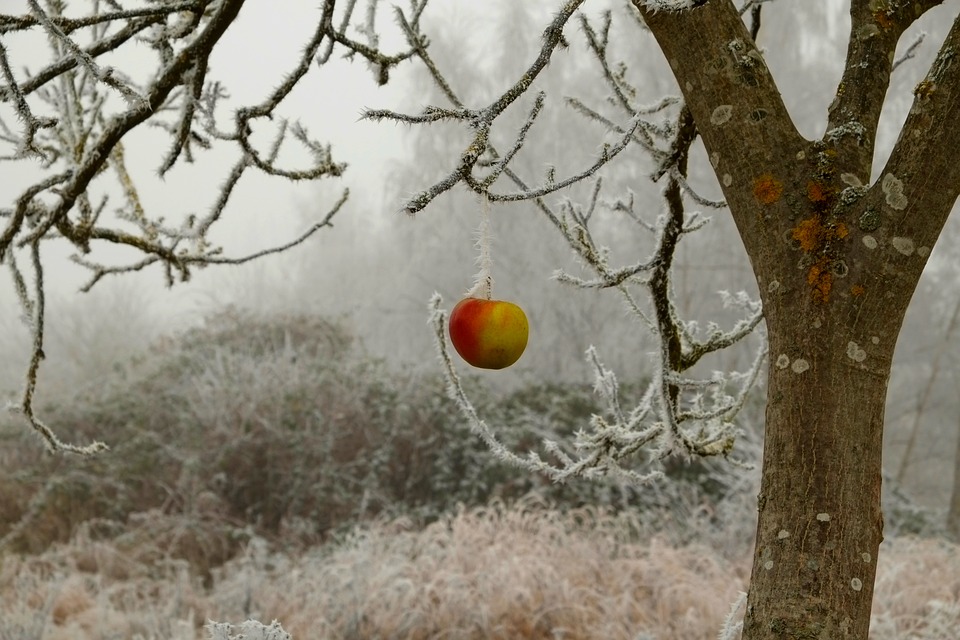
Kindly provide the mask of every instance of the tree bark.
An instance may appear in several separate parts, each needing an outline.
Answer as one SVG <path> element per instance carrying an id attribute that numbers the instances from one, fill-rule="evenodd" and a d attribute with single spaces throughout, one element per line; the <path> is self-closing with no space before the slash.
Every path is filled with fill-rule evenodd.
<path id="1" fill-rule="evenodd" d="M 743 634 L 744 640 L 769 640 L 785 638 L 867 639 L 877 558 L 882 532 L 880 496 L 884 404 L 894 348 L 906 308 L 927 258 L 960 190 L 960 101 L 960 30 L 955 24 L 927 78 L 917 87 L 915 104 L 879 181 L 869 187 L 877 122 L 889 82 L 894 51 L 900 35 L 921 13 L 940 2 L 929 0 L 898 4 L 851 0 L 852 27 L 845 72 L 829 111 L 828 130 L 820 141 L 805 141 L 796 131 L 760 53 L 730 0 L 712 0 L 684 12 L 651 12 L 641 0 L 633 1 L 665 54 L 699 130 L 754 269 L 764 305 L 770 349 L 766 432 L 756 545 Z"/>

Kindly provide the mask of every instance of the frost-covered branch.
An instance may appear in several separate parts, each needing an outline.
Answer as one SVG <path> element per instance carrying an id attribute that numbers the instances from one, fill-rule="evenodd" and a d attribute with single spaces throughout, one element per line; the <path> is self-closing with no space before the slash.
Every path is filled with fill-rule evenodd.
<path id="1" fill-rule="evenodd" d="M 67 57 L 72 58 L 78 65 L 82 65 L 95 79 L 119 92 L 128 103 L 139 109 L 150 108 L 147 100 L 134 88 L 115 75 L 112 68 L 101 69 L 94 59 L 86 52 L 81 49 L 51 18 L 36 0 L 27 0 L 32 13 L 37 20 L 49 34 L 52 40 L 60 46 Z"/>
<path id="2" fill-rule="evenodd" d="M 418 211 L 437 195 L 462 181 L 487 201 L 532 201 L 559 231 L 590 276 L 575 276 L 560 270 L 553 275 L 561 284 L 584 288 L 607 288 L 617 291 L 632 314 L 641 320 L 639 328 L 650 332 L 658 344 L 651 374 L 633 405 L 625 402 L 615 373 L 603 364 L 600 354 L 591 346 L 586 355 L 604 411 L 590 419 L 569 443 L 546 438 L 537 451 L 513 452 L 497 438 L 497 429 L 481 417 L 467 395 L 446 345 L 445 316 L 438 294 L 430 301 L 431 320 L 449 392 L 473 430 L 500 461 L 546 475 L 554 481 L 611 476 L 642 483 L 660 474 L 658 463 L 669 456 L 730 456 L 738 433 L 736 419 L 766 360 L 766 347 L 760 345 L 746 371 L 700 375 L 692 373 L 703 357 L 744 341 L 757 329 L 763 314 L 759 303 L 742 294 L 722 294 L 725 304 L 740 309 L 744 317 L 728 329 L 710 323 L 702 332 L 695 323 L 680 318 L 673 300 L 671 277 L 674 256 L 683 238 L 704 228 L 710 219 L 697 211 L 687 212 L 687 203 L 721 209 L 726 203 L 701 196 L 686 178 L 690 148 L 698 133 L 690 112 L 678 98 L 667 97 L 643 106 L 623 64 L 607 57 L 612 17 L 608 12 L 597 26 L 580 16 L 588 49 L 597 60 L 611 93 L 608 102 L 621 111 L 619 116 L 608 115 L 576 98 L 566 98 L 574 111 L 616 133 L 620 139 L 587 169 L 560 181 L 550 171 L 543 186 L 532 186 L 510 165 L 520 148 L 536 133 L 534 122 L 546 97 L 540 92 L 508 152 L 501 154 L 488 142 L 497 122 L 495 105 L 504 103 L 505 97 L 482 109 L 467 108 L 425 52 L 420 56 L 453 108 L 431 107 L 416 117 L 384 111 L 368 112 L 368 117 L 425 125 L 442 120 L 460 121 L 474 130 L 473 139 L 454 170 L 407 205 L 408 212 Z M 653 160 L 652 182 L 662 182 L 663 211 L 657 215 L 637 210 L 633 194 L 609 204 L 601 198 L 604 182 L 598 173 L 628 148 L 637 148 Z M 590 227 L 598 207 L 626 214 L 644 233 L 653 232 L 655 239 L 651 253 L 623 266 L 613 266 L 609 249 L 599 244 Z M 594 182 L 587 201 L 581 205 L 566 199 L 555 205 L 546 198 L 589 179 Z M 514 184 L 516 192 L 494 190 L 503 176 Z M 561 14 L 547 31 L 557 33 L 570 16 Z M 546 42 L 538 60 L 550 52 Z"/>
<path id="3" fill-rule="evenodd" d="M 574 476 L 598 477 L 607 473 L 615 473 L 636 482 L 645 482 L 661 475 L 657 471 L 644 475 L 625 468 L 619 464 L 618 454 L 621 434 L 608 428 L 596 437 L 591 439 L 582 433 L 578 435 L 575 447 L 584 451 L 585 455 L 575 459 L 566 453 L 560 443 L 548 439 L 543 442 L 544 451 L 555 459 L 556 463 L 544 459 L 535 451 L 529 451 L 526 456 L 521 456 L 511 450 L 498 439 L 495 432 L 479 415 L 465 391 L 448 349 L 445 334 L 448 315 L 442 307 L 442 297 L 435 293 L 430 302 L 430 321 L 433 328 L 439 357 L 446 374 L 448 395 L 454 400 L 467 420 L 469 427 L 484 443 L 496 458 L 507 464 L 545 475 L 555 481 L 564 481 Z M 602 426 L 602 418 L 596 415 L 592 423 Z M 610 384 L 617 385 L 615 379 Z"/>
<path id="4" fill-rule="evenodd" d="M 895 71 L 899 66 L 915 57 L 917 51 L 925 40 L 927 33 L 922 31 L 921 31 L 907 47 L 901 56 L 894 61 L 891 68 L 891 72 Z"/>
<path id="5" fill-rule="evenodd" d="M 39 260 L 42 245 L 50 239 L 66 240 L 77 250 L 72 261 L 92 274 L 82 290 L 89 290 L 105 277 L 160 266 L 168 285 L 188 280 L 195 269 L 218 264 L 239 264 L 300 245 L 328 225 L 347 199 L 347 191 L 313 224 L 291 240 L 241 256 L 231 256 L 209 239 L 212 228 L 226 218 L 240 181 L 255 172 L 293 182 L 341 176 L 347 165 L 336 161 L 329 146 L 314 138 L 304 125 L 278 117 L 278 108 L 311 71 L 329 60 L 334 50 L 359 55 L 380 68 L 379 74 L 414 56 L 414 48 L 392 53 L 381 50 L 374 28 L 376 4 L 372 2 L 355 39 L 352 28 L 353 1 L 338 12 L 336 0 L 325 0 L 317 11 L 317 25 L 287 74 L 278 73 L 279 84 L 258 103 L 236 107 L 225 117 L 220 105 L 229 93 L 209 74 L 208 59 L 234 21 L 245 0 L 186 0 L 128 6 L 112 2 L 87 4 L 81 16 L 66 16 L 67 4 L 28 0 L 26 15 L 0 15 L 0 34 L 40 32 L 48 44 L 50 61 L 29 60 L 39 71 L 23 70 L 12 39 L 0 42 L 0 101 L 10 104 L 18 122 L 0 121 L 0 162 L 34 156 L 41 160 L 43 175 L 23 187 L 9 205 L 0 204 L 0 263 L 6 261 L 34 342 L 24 395 L 18 409 L 51 450 L 90 453 L 100 447 L 76 447 L 63 443 L 34 415 L 33 402 L 43 350 L 44 322 L 43 266 Z M 169 143 L 156 162 L 161 176 L 199 161 L 207 150 L 232 150 L 235 156 L 210 203 L 201 211 L 153 211 L 141 195 L 143 177 L 131 168 L 123 138 L 140 126 L 153 127 L 169 135 Z M 146 79 L 135 79 L 122 71 L 124 50 L 135 43 L 145 43 L 155 55 L 155 67 Z M 305 166 L 284 166 L 282 149 L 295 144 L 309 155 Z M 134 250 L 134 256 L 121 264 L 105 262 L 103 248 L 112 245 Z M 272 121 L 276 134 L 262 147 L 251 139 L 256 123 Z M 17 264 L 17 253 L 30 253 L 33 279 L 25 278 Z M 410 24 L 416 29 L 426 0 L 412 3 Z M 117 67 L 103 63 L 110 53 Z"/>
<path id="6" fill-rule="evenodd" d="M 627 268 L 610 269 L 606 250 L 596 244 L 588 228 L 599 197 L 601 181 L 597 181 L 588 204 L 583 209 L 565 201 L 562 214 L 550 214 L 579 258 L 597 274 L 595 281 L 578 279 L 560 272 L 557 280 L 582 287 L 614 287 L 624 295 L 630 307 L 647 322 L 659 340 L 658 364 L 638 403 L 628 412 L 624 410 L 615 373 L 605 367 L 593 347 L 586 355 L 594 374 L 595 389 L 607 408 L 606 414 L 593 416 L 569 446 L 549 439 L 543 443 L 543 451 L 552 461 L 532 451 L 525 458 L 506 449 L 470 403 L 445 348 L 443 317 L 437 296 L 432 303 L 435 332 L 452 395 L 474 429 L 500 460 L 544 474 L 557 482 L 576 477 L 596 478 L 610 475 L 636 482 L 644 482 L 659 474 L 656 468 L 643 473 L 636 466 L 644 461 L 657 462 L 670 455 L 729 456 L 738 432 L 735 421 L 766 360 L 766 348 L 761 346 L 747 371 L 700 379 L 682 375 L 708 353 L 734 345 L 752 333 L 763 318 L 759 303 L 743 295 L 725 296 L 726 302 L 744 309 L 747 316 L 727 332 L 711 324 L 704 339 L 698 339 L 695 325 L 677 319 L 669 280 L 673 256 L 682 236 L 703 227 L 707 220 L 696 214 L 687 216 L 682 197 L 691 193 L 685 182 L 687 156 L 693 137 L 687 132 L 693 124 L 689 112 L 681 108 L 672 145 L 665 153 L 675 161 L 666 173 L 667 183 L 663 194 L 667 209 L 656 224 L 644 225 L 659 235 L 652 255 Z M 629 285 L 641 285 L 653 311 L 651 321 L 641 312 Z M 632 200 L 620 208 L 633 212 Z M 540 198 L 536 199 L 542 208 L 550 209 Z"/>
<path id="7" fill-rule="evenodd" d="M 15 281 L 21 301 L 26 302 L 23 306 L 30 314 L 27 319 L 32 330 L 33 337 L 31 355 L 26 375 L 26 383 L 20 406 L 15 408 L 22 413 L 36 433 L 42 437 L 50 450 L 87 455 L 91 455 L 107 449 L 106 445 L 99 441 L 83 447 L 61 441 L 52 430 L 36 416 L 33 405 L 33 401 L 36 390 L 40 364 L 44 357 L 45 303 L 44 270 L 40 255 L 40 241 L 30 244 L 30 255 L 34 278 L 34 293 L 31 301 L 25 290 L 25 284 L 18 272 L 15 276 Z"/>
<path id="8" fill-rule="evenodd" d="M 746 592 L 740 591 L 737 598 L 731 605 L 731 608 L 724 620 L 720 631 L 718 635 L 718 640 L 735 640 L 739 638 L 743 627 L 743 623 L 741 611 L 745 606 L 747 598 Z"/>
<path id="9" fill-rule="evenodd" d="M 450 355 L 446 340 L 447 314 L 438 293 L 430 300 L 430 318 L 441 363 L 447 378 L 447 393 L 456 403 L 471 429 L 501 462 L 544 475 L 557 483 L 576 478 L 597 479 L 610 476 L 622 481 L 644 483 L 662 476 L 657 467 L 642 472 L 636 468 L 645 451 L 654 463 L 674 453 L 674 443 L 677 439 L 689 453 L 702 456 L 729 455 L 737 432 L 732 422 L 754 384 L 765 360 L 766 351 L 761 349 L 748 372 L 728 377 L 717 375 L 708 380 L 653 379 L 649 382 L 639 402 L 627 413 L 623 408 L 618 381 L 614 373 L 604 366 L 594 348 L 587 349 L 586 359 L 594 374 L 594 390 L 604 402 L 607 411 L 602 415 L 593 415 L 586 426 L 577 433 L 572 444 L 544 438 L 541 452 L 531 450 L 522 455 L 506 446 L 497 436 L 497 430 L 482 418 L 470 400 Z M 669 385 L 694 389 L 698 392 L 689 409 L 669 418 L 676 425 L 673 433 L 664 418 L 671 406 L 663 401 L 662 391 Z M 732 380 L 741 384 L 736 396 L 730 396 L 724 390 Z M 710 411 L 703 409 L 710 402 Z"/>
<path id="10" fill-rule="evenodd" d="M 491 181 L 476 178 L 471 174 L 481 155 L 489 152 L 499 159 L 499 154 L 490 146 L 489 135 L 492 122 L 521 96 L 525 93 L 548 64 L 555 49 L 563 43 L 563 28 L 584 0 L 568 0 L 562 6 L 543 33 L 543 43 L 536 59 L 513 85 L 486 107 L 475 110 L 465 110 L 455 118 L 466 121 L 475 134 L 461 154 L 459 161 L 449 175 L 415 196 L 404 206 L 405 211 L 412 215 L 423 209 L 435 198 L 462 181 L 478 192 L 486 193 L 491 200 L 514 199 L 510 198 L 500 198 L 485 191 Z M 418 58 L 424 63 L 437 83 L 455 106 L 462 109 L 463 105 L 426 51 L 423 39 L 413 30 L 406 28 L 407 23 L 401 18 L 410 46 L 416 50 Z M 430 122 L 436 120 L 417 120 L 405 115 L 386 110 L 366 111 L 365 117 L 376 120 L 390 119 L 402 122 Z M 539 111 L 537 100 L 526 123 L 521 129 L 513 153 L 523 144 L 523 139 Z M 605 163 L 609 154 L 605 151 L 593 170 Z M 433 113 L 457 113 L 446 111 L 433 111 Z M 501 165 L 499 171 L 505 171 L 505 165 Z M 577 180 L 593 173 L 587 172 Z"/>

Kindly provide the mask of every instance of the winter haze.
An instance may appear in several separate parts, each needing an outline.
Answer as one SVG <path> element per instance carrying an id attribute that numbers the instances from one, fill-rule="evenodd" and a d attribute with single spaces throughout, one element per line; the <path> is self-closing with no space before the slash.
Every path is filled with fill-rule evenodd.
<path id="1" fill-rule="evenodd" d="M 123 636 L 193 638 L 206 619 L 278 618 L 298 638 L 312 637 L 302 611 L 319 609 L 343 635 L 353 577 L 384 610 L 361 615 L 384 620 L 378 634 L 412 610 L 394 638 L 417 626 L 417 616 L 454 621 L 464 604 L 448 593 L 462 593 L 509 621 L 511 603 L 531 593 L 581 617 L 556 623 L 618 639 L 648 628 L 659 638 L 712 638 L 749 575 L 748 542 L 753 535 L 757 472 L 712 461 L 682 477 L 680 490 L 656 482 L 647 489 L 609 483 L 568 488 L 497 466 L 462 424 L 444 392 L 427 302 L 439 291 L 448 310 L 474 282 L 481 202 L 459 185 L 412 217 L 401 212 L 408 199 L 449 174 L 470 138 L 460 122 L 411 125 L 363 118 L 367 108 L 419 114 L 427 105 L 452 106 L 420 65 L 399 64 L 383 87 L 368 63 L 334 52 L 334 62 L 312 70 L 276 113 L 301 122 L 348 167 L 342 177 L 293 182 L 252 171 L 241 180 L 210 238 L 229 256 L 243 256 L 290 241 L 325 215 L 347 188 L 351 195 L 332 223 L 297 247 L 241 265 L 208 266 L 169 288 L 159 266 L 103 278 L 88 292 L 80 292 L 91 273 L 70 260 L 76 249 L 63 240 L 45 243 L 47 329 L 37 408 L 65 440 L 126 438 L 125 468 L 44 457 L 41 443 L 12 411 L 0 420 L 4 447 L 21 447 L 33 465 L 1 480 L 0 537 L 11 551 L 77 570 L 56 585 L 26 558 L 18 589 L 9 574 L 0 574 L 0 593 L 41 593 L 52 638 L 94 638 L 92 629 L 115 629 Z M 591 345 L 629 393 L 649 378 L 654 341 L 610 290 L 578 289 L 556 281 L 557 270 L 587 278 L 588 270 L 534 203 L 495 204 L 491 210 L 494 296 L 521 304 L 530 318 L 530 341 L 520 363 L 503 372 L 477 372 L 456 361 L 484 416 L 510 426 L 504 439 L 521 453 L 554 428 L 572 435 L 596 408 L 593 371 L 585 355 Z M 895 531 L 941 534 L 960 464 L 960 251 L 960 224 L 954 214 L 934 251 L 901 333 L 887 405 L 884 449 L 885 485 L 904 503 L 879 580 L 873 638 L 899 638 L 897 585 L 906 573 L 944 572 L 941 583 L 956 586 L 956 557 L 928 540 L 898 539 Z M 433 58 L 468 106 L 485 105 L 502 93 L 534 59 L 557 3 L 437 0 L 424 17 Z M 765 4 L 759 43 L 799 131 L 809 139 L 823 136 L 827 107 L 841 75 L 849 27 L 846 1 Z M 564 32 L 570 46 L 559 50 L 534 87 L 546 92 L 545 105 L 515 166 L 533 184 L 553 166 L 559 178 L 582 170 L 615 135 L 571 108 L 567 96 L 599 103 L 606 90 L 573 22 Z M 248 0 L 210 59 L 209 75 L 227 88 L 219 114 L 262 100 L 295 62 L 315 27 L 320 4 Z M 677 252 L 672 284 L 677 311 L 689 320 L 729 328 L 743 315 L 718 292 L 756 293 L 756 283 L 735 226 L 725 210 L 704 209 L 709 225 L 685 239 Z M 163 129 L 140 127 L 122 141 L 144 207 L 174 226 L 212 206 L 236 158 L 218 146 L 157 175 L 170 138 Z M 653 164 L 639 156 L 602 168 L 605 198 L 594 214 L 595 239 L 617 265 L 637 262 L 653 250 L 656 237 L 613 208 L 614 195 L 633 192 L 637 209 L 653 224 L 661 212 L 660 186 L 648 180 Z M 956 9 L 934 8 L 902 38 L 899 56 L 924 32 L 926 36 L 895 73 L 882 115 L 875 168 L 883 164 Z M 31 335 L 6 268 L 0 286 L 0 398 L 18 404 L 31 354 Z M 611 34 L 648 103 L 677 88 L 654 41 Z M 41 68 L 53 60 L 45 34 L 35 29 L 1 38 L 15 71 Z M 0 160 L 0 209 L 6 209 L 43 170 L 35 160 Z M 762 378 L 745 408 L 746 434 L 736 453 L 748 463 L 760 460 L 764 388 Z M 761 342 L 756 335 L 697 364 L 697 374 L 748 369 Z M 156 56 L 142 43 L 101 60 L 137 80 L 148 77 Z M 705 199 L 723 198 L 700 142 L 691 154 L 690 182 Z M 143 622 L 115 602 L 130 597 L 128 577 L 163 593 Z M 532 95 L 506 111 L 492 141 L 506 149 L 526 119 Z M 665 604 L 658 610 L 617 600 L 631 582 L 649 584 Z M 393 50 L 404 44 L 388 10 L 380 10 L 381 47 Z M 542 516 L 527 490 L 584 511 Z M 158 475 L 153 489 L 98 484 L 113 472 L 127 479 Z M 110 265 L 137 260 L 133 251 L 96 246 L 96 259 Z M 303 149 L 289 144 L 279 154 L 278 164 L 292 167 L 309 159 Z M 629 630 L 590 616 L 591 606 L 637 622 Z M 588 180 L 553 198 L 589 202 L 593 183 Z M 268 148 L 277 120 L 257 123 L 251 140 Z M 697 622 L 695 582 L 717 593 Z M 914 608 L 925 611 L 945 596 L 927 583 Z M 580 597 L 536 589 L 563 582 L 594 591 Z M 27 508 L 43 492 L 70 517 Z M 334 436 L 294 433 L 310 421 L 337 426 Z M 0 14 L 28 14 L 27 2 L 3 0 Z M 510 619 L 513 637 L 544 637 Z M 10 126 L 19 124 L 13 107 L 3 101 L 0 116 Z M 26 596 L 13 603 L 25 621 L 33 605 Z M 586 14 L 598 20 L 605 3 L 587 3 Z M 483 549 L 490 573 L 477 569 L 476 550 Z M 416 609 L 434 593 L 442 594 L 432 610 Z M 34 538 L 14 531 L 29 516 Z M 513 550 L 520 558 L 511 566 L 496 559 Z M 356 522 L 374 523 L 363 535 L 349 529 Z M 238 448 L 240 441 L 262 451 L 262 459 Z M 238 469 L 250 483 L 228 487 Z M 655 582 L 672 571 L 683 584 Z M 270 594 L 291 592 L 301 607 Z M 419 554 L 433 559 L 427 568 L 410 560 Z M 666 546 L 650 554 L 646 536 Z M 517 593 L 492 597 L 506 583 Z M 622 504 L 648 509 L 633 516 Z M 576 568 L 557 578 L 556 565 Z M 156 557 L 170 562 L 152 573 Z"/>

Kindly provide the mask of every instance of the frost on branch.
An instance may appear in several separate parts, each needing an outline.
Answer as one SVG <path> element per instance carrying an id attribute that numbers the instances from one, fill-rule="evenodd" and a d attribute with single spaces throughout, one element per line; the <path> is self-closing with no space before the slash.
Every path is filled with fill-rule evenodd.
<path id="1" fill-rule="evenodd" d="M 729 613 L 725 618 L 718 636 L 718 640 L 735 640 L 739 638 L 743 627 L 742 610 L 746 604 L 747 594 L 744 592 L 739 592 L 738 597 L 731 606 Z"/>
<path id="2" fill-rule="evenodd" d="M 503 110 L 518 101 L 544 67 L 579 3 L 569 1 L 547 27 L 538 57 L 508 91 L 485 106 L 471 108 L 457 96 L 425 48 L 416 52 L 453 106 L 428 108 L 420 115 L 409 116 L 386 111 L 369 111 L 366 117 L 426 125 L 442 120 L 461 121 L 473 136 L 448 176 L 422 191 L 405 208 L 413 214 L 455 184 L 463 184 L 487 202 L 532 202 L 558 231 L 589 276 L 557 271 L 554 278 L 563 286 L 611 290 L 638 321 L 637 330 L 652 335 L 657 346 L 651 361 L 651 375 L 632 402 L 625 401 L 616 374 L 604 365 L 601 353 L 590 347 L 585 356 L 605 410 L 588 420 L 569 443 L 546 438 L 535 452 L 510 451 L 471 402 L 449 353 L 445 334 L 447 317 L 438 294 L 430 302 L 431 321 L 450 394 L 474 431 L 499 460 L 563 481 L 573 477 L 612 477 L 641 483 L 660 474 L 659 462 L 669 456 L 730 456 L 739 430 L 736 419 L 765 362 L 766 348 L 760 345 L 746 371 L 702 373 L 702 358 L 737 344 L 755 332 L 762 319 L 761 305 L 744 294 L 720 293 L 724 304 L 737 310 L 741 319 L 728 328 L 711 322 L 703 326 L 680 317 L 672 296 L 671 271 L 676 250 L 683 238 L 705 228 L 711 218 L 699 211 L 687 211 L 687 204 L 714 209 L 724 208 L 726 203 L 701 196 L 689 182 L 687 166 L 691 146 L 698 134 L 692 115 L 680 99 L 669 95 L 646 105 L 636 101 L 642 92 L 628 80 L 624 63 L 610 59 L 609 37 L 612 13 L 605 13 L 598 24 L 579 14 L 580 29 L 608 87 L 607 106 L 590 104 L 573 97 L 564 99 L 575 115 L 597 123 L 616 136 L 614 144 L 602 144 L 597 158 L 566 178 L 558 179 L 551 170 L 539 186 L 523 177 L 512 161 L 538 131 L 536 122 L 549 96 L 539 91 L 525 109 L 527 117 L 503 153 L 490 142 Z M 652 164 L 651 181 L 660 184 L 661 211 L 641 211 L 632 193 L 606 200 L 600 171 L 621 161 L 630 152 L 645 154 Z M 596 211 L 608 209 L 653 242 L 651 251 L 617 265 L 610 249 L 599 243 L 592 230 Z M 572 185 L 592 182 L 587 201 L 548 200 Z M 660 9 L 689 8 L 693 3 L 657 3 Z"/>
<path id="3" fill-rule="evenodd" d="M 230 94 L 209 72 L 208 59 L 237 16 L 244 0 L 119 3 L 113 2 L 72 3 L 27 1 L 24 15 L 0 14 L 0 102 L 7 103 L 16 120 L 0 114 L 0 163 L 36 159 L 41 174 L 7 204 L 0 202 L 0 263 L 9 271 L 34 344 L 22 400 L 15 407 L 51 450 L 88 454 L 105 449 L 101 442 L 84 447 L 65 444 L 34 414 L 33 399 L 44 346 L 44 258 L 49 239 L 69 243 L 76 251 L 71 260 L 90 273 L 83 290 L 89 290 L 104 278 L 159 266 L 167 285 L 188 280 L 196 269 L 216 264 L 239 264 L 299 245 L 330 224 L 349 196 L 346 190 L 308 227 L 284 243 L 241 256 L 231 256 L 210 240 L 210 231 L 228 216 L 233 195 L 240 182 L 255 172 L 288 181 L 315 180 L 340 176 L 347 167 L 337 161 L 329 146 L 314 138 L 303 124 L 279 118 L 278 108 L 309 72 L 329 61 L 334 49 L 364 58 L 375 71 L 377 82 L 385 82 L 390 69 L 413 56 L 414 47 L 392 55 L 381 51 L 374 25 L 377 3 L 373 1 L 360 27 L 351 28 L 355 1 L 336 8 L 334 0 L 325 0 L 316 11 L 316 27 L 289 70 L 278 70 L 279 85 L 255 104 L 222 106 Z M 169 140 L 154 163 L 160 176 L 196 162 L 213 147 L 234 154 L 210 202 L 196 202 L 192 210 L 151 211 L 141 194 L 143 177 L 127 159 L 126 135 L 138 127 L 155 127 Z M 5 35 L 39 33 L 48 44 L 47 60 L 33 52 L 27 60 Z M 126 52 L 134 47 L 152 53 L 155 63 L 137 79 L 122 72 Z M 412 1 L 404 30 L 419 47 L 418 25 L 426 0 Z M 286 166 L 284 156 L 291 145 L 309 158 L 300 166 Z M 254 129 L 268 127 L 273 133 L 265 143 L 254 141 Z M 106 55 L 119 66 L 105 66 Z"/>
<path id="4" fill-rule="evenodd" d="M 735 419 L 757 379 L 767 353 L 762 347 L 748 370 L 728 374 L 716 373 L 710 378 L 688 378 L 666 367 L 658 368 L 636 404 L 628 410 L 624 408 L 616 375 L 604 366 L 593 346 L 587 350 L 586 358 L 594 376 L 594 390 L 604 402 L 605 413 L 592 416 L 588 424 L 578 431 L 572 444 L 546 439 L 542 442 L 543 454 L 530 450 L 525 456 L 510 450 L 498 439 L 496 431 L 478 413 L 467 394 L 449 352 L 446 339 L 447 314 L 439 294 L 434 294 L 430 302 L 430 315 L 440 359 L 447 378 L 448 394 L 457 404 L 472 430 L 501 462 L 543 474 L 559 483 L 574 477 L 595 478 L 613 476 L 620 480 L 641 483 L 659 477 L 659 469 L 637 472 L 638 460 L 659 461 L 671 455 L 729 456 L 739 431 Z M 727 333 L 717 329 L 707 341 L 694 343 L 702 349 L 711 351 L 745 333 L 746 327 L 755 327 L 759 317 L 758 305 L 750 301 L 747 307 L 757 313 Z"/>

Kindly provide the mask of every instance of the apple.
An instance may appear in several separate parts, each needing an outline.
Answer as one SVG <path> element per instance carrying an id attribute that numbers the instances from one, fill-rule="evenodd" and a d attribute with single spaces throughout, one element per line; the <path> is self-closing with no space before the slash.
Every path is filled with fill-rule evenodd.
<path id="1" fill-rule="evenodd" d="M 500 369 L 510 366 L 520 358 L 528 341 L 528 322 L 524 311 L 512 302 L 469 297 L 460 301 L 451 312 L 449 320 L 449 331 L 451 340 L 456 350 L 465 361 L 474 367 L 488 369 Z"/>

